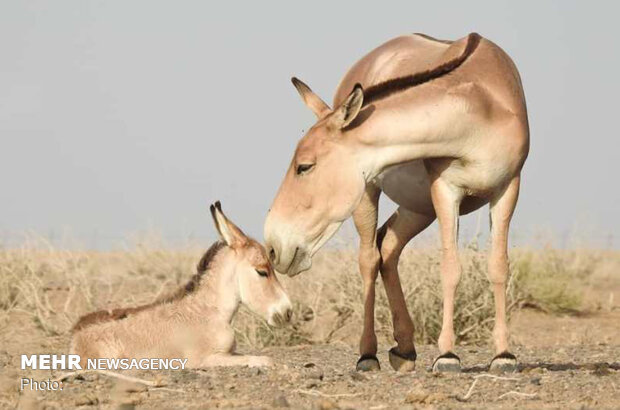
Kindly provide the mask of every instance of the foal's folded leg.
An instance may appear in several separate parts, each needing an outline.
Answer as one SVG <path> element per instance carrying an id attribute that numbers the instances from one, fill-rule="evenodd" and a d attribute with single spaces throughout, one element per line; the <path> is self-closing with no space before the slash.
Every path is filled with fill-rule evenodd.
<path id="1" fill-rule="evenodd" d="M 273 361 L 270 357 L 266 356 L 238 355 L 234 354 L 217 354 L 204 357 L 198 361 L 190 361 L 187 367 L 194 368 L 202 368 L 224 366 L 237 366 L 260 367 L 268 367 L 273 366 Z"/>

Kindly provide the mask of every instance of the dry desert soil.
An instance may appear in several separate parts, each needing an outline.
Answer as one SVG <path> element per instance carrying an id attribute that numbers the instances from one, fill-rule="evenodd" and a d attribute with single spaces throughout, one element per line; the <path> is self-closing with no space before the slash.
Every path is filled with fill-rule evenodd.
<path id="1" fill-rule="evenodd" d="M 526 308 L 515 311 L 510 320 L 511 342 L 520 363 L 518 372 L 497 377 L 486 372 L 493 352 L 484 340 L 457 346 L 456 353 L 462 358 L 463 372 L 459 374 L 434 374 L 428 370 L 438 350 L 433 345 L 419 345 L 415 372 L 398 373 L 391 369 L 387 357 L 391 336 L 379 338 L 380 371 L 369 373 L 355 372 L 360 317 L 354 312 L 335 337 L 319 339 L 313 343 L 296 339 L 281 339 L 294 346 L 259 348 L 247 343 L 241 343 L 240 353 L 270 355 L 276 364 L 270 368 L 215 368 L 203 370 L 153 371 L 119 371 L 122 375 L 134 377 L 139 381 L 123 380 L 111 375 L 94 372 L 66 375 L 66 371 L 20 370 L 20 355 L 24 353 L 66 353 L 70 336 L 69 328 L 79 315 L 88 311 L 82 300 L 92 292 L 94 306 L 130 305 L 148 302 L 162 289 L 173 289 L 184 281 L 197 255 L 159 252 L 107 256 L 78 254 L 6 252 L 2 266 L 9 280 L 0 289 L 0 301 L 5 300 L 0 317 L 0 408 L 49 409 L 82 408 L 126 409 L 137 408 L 291 408 L 298 409 L 517 408 L 555 408 L 559 409 L 620 408 L 620 263 L 616 254 L 601 256 L 601 269 L 575 270 L 574 276 L 586 277 L 576 289 L 583 294 L 585 308 L 577 312 L 561 314 Z M 322 283 L 333 284 L 337 278 L 333 272 L 340 272 L 345 285 L 357 276 L 343 268 L 355 265 L 353 253 L 350 259 L 334 258 L 340 265 L 286 284 L 294 299 L 302 300 L 322 291 L 323 296 L 336 289 L 315 287 Z M 62 391 L 41 391 L 19 390 L 20 379 L 30 377 L 38 381 L 63 378 Z M 359 309 L 358 289 L 349 290 L 339 287 L 337 296 L 348 295 L 352 308 Z M 413 269 L 404 263 L 403 276 L 424 271 L 424 266 Z M 570 264 L 558 265 L 563 259 L 550 259 L 546 250 L 545 257 L 564 270 L 570 270 Z M 317 320 L 314 327 L 325 329 L 327 322 Z M 546 267 L 535 275 L 549 274 L 551 268 Z M 174 269 L 179 269 L 179 277 L 172 281 Z M 412 261 L 424 259 L 413 254 Z M 237 340 L 244 342 L 242 331 Z M 252 328 L 246 325 L 246 337 Z"/>
<path id="2" fill-rule="evenodd" d="M 432 374 L 429 369 L 436 351 L 435 346 L 419 346 L 416 370 L 411 373 L 399 374 L 390 368 L 385 350 L 378 354 L 383 370 L 370 373 L 358 373 L 353 370 L 357 356 L 355 350 L 345 344 L 313 345 L 267 348 L 258 353 L 272 356 L 276 362 L 273 368 L 219 368 L 200 370 L 123 372 L 139 379 L 157 383 L 158 387 L 122 380 L 102 374 L 90 373 L 68 377 L 62 384 L 64 390 L 53 392 L 18 392 L 18 380 L 25 375 L 18 368 L 18 357 L 9 354 L 19 346 L 39 345 L 41 351 L 48 351 L 66 342 L 63 337 L 49 338 L 45 341 L 15 340 L 15 346 L 2 347 L 2 374 L 0 406 L 10 408 L 72 408 L 76 407 L 107 408 L 309 408 L 313 409 L 362 408 L 370 409 L 419 408 L 620 408 L 620 347 L 618 343 L 620 316 L 618 312 L 599 313 L 582 317 L 552 317 L 539 312 L 523 311 L 512 320 L 512 330 L 515 335 L 515 352 L 520 359 L 520 372 L 496 377 L 485 372 L 492 350 L 483 347 L 461 346 L 457 351 L 463 362 L 464 371 L 460 374 Z M 61 376 L 61 371 L 32 372 L 32 378 L 44 380 Z"/>

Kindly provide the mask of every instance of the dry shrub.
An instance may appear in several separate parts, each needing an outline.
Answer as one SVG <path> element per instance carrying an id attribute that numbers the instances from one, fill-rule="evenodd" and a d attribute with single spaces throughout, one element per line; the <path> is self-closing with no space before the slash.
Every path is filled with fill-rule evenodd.
<path id="1" fill-rule="evenodd" d="M 114 252 L 69 251 L 54 249 L 41 239 L 34 239 L 20 249 L 0 250 L 0 331 L 14 323 L 30 324 L 49 336 L 66 333 L 81 315 L 95 310 L 146 303 L 184 283 L 195 270 L 195 261 L 201 256 L 199 251 L 178 251 L 161 249 L 150 244 L 137 244 L 132 251 Z"/>
<path id="2" fill-rule="evenodd" d="M 78 316 L 94 310 L 147 303 L 185 283 L 194 272 L 203 249 L 171 250 L 160 243 L 142 242 L 129 251 L 109 252 L 62 251 L 39 243 L 20 249 L 0 250 L 0 331 L 17 328 L 10 323 L 23 323 L 23 317 L 29 318 L 31 326 L 45 336 L 66 335 Z M 325 249 L 316 255 L 312 269 L 294 278 L 280 277 L 294 304 L 294 320 L 289 326 L 274 329 L 246 309 L 241 309 L 235 320 L 238 345 L 257 348 L 269 345 L 288 345 L 343 342 L 355 346 L 360 336 L 363 313 L 361 280 L 357 265 L 357 252 L 352 249 Z M 580 291 L 604 258 L 597 251 L 529 250 L 519 249 L 511 252 L 512 275 L 508 287 L 509 314 L 520 308 L 533 307 L 552 313 L 574 313 L 583 309 Z M 436 249 L 407 249 L 403 254 L 399 267 L 406 301 L 416 326 L 416 342 L 421 343 L 435 343 L 440 331 L 442 308 L 439 266 L 440 254 Z M 462 251 L 463 274 L 457 293 L 455 316 L 455 329 L 459 343 L 480 343 L 488 340 L 493 324 L 494 304 L 486 274 L 486 253 L 470 247 Z M 393 344 L 391 315 L 383 287 L 378 278 L 376 306 L 376 329 L 380 344 Z"/>
<path id="3" fill-rule="evenodd" d="M 362 283 L 358 270 L 356 251 L 350 250 L 325 250 L 316 255 L 312 270 L 291 279 L 282 279 L 296 305 L 293 325 L 287 328 L 274 330 L 260 324 L 260 319 L 248 314 L 241 315 L 235 323 L 245 337 L 243 342 L 255 348 L 270 344 L 290 345 L 308 341 L 319 343 L 343 342 L 349 345 L 357 345 L 363 322 Z M 510 254 L 511 273 L 507 286 L 508 318 L 517 308 L 536 308 L 551 313 L 579 313 L 583 308 L 581 293 L 587 280 L 597 268 L 601 260 L 599 251 L 567 251 L 548 248 L 543 250 L 516 250 Z M 440 269 L 440 252 L 435 249 L 407 249 L 401 257 L 399 268 L 405 298 L 416 328 L 415 337 L 418 344 L 436 343 L 441 329 L 442 315 L 442 303 Z M 462 274 L 456 296 L 454 324 L 458 344 L 488 343 L 493 326 L 495 310 L 493 296 L 487 276 L 487 254 L 472 245 L 461 251 Z M 380 343 L 393 344 L 391 315 L 380 277 L 377 282 L 375 316 L 375 328 Z"/>
<path id="4" fill-rule="evenodd" d="M 577 313 L 582 311 L 584 302 L 582 296 L 583 289 L 603 260 L 602 251 L 582 250 L 560 250 L 547 248 L 541 251 L 530 251 L 518 250 L 514 252 L 511 264 L 514 286 L 510 295 L 514 303 L 524 306 L 537 308 L 546 312 L 561 313 Z"/>

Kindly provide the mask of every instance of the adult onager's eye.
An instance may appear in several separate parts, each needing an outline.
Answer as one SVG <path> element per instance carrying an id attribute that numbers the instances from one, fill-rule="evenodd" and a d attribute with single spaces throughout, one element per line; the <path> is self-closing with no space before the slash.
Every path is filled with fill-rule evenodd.
<path id="1" fill-rule="evenodd" d="M 297 175 L 300 175 L 309 171 L 313 168 L 315 164 L 299 164 L 296 171 Z"/>
<path id="2" fill-rule="evenodd" d="M 256 272 L 262 277 L 266 277 L 268 276 L 268 272 L 256 269 Z"/>

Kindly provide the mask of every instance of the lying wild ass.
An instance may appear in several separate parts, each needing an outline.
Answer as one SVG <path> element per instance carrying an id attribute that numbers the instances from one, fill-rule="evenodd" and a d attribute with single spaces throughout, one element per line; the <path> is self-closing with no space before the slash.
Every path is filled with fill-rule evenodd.
<path id="1" fill-rule="evenodd" d="M 290 320 L 292 311 L 289 299 L 277 278 L 262 245 L 247 236 L 222 213 L 220 205 L 218 201 L 211 208 L 213 219 L 222 240 L 217 242 L 205 253 L 198 266 L 198 272 L 185 287 L 171 297 L 140 307 L 92 313 L 81 318 L 74 328 L 71 351 L 81 356 L 82 363 L 89 358 L 188 358 L 187 366 L 192 368 L 235 365 L 266 366 L 271 364 L 270 357 L 234 355 L 235 341 L 231 322 L 241 302 L 266 319 L 270 325 L 277 325 Z"/>
<path id="2" fill-rule="evenodd" d="M 263 227 L 267 249 L 277 271 L 293 275 L 308 269 L 313 255 L 337 230 L 344 220 L 352 215 L 360 238 L 359 264 L 363 282 L 365 316 L 357 368 L 361 370 L 379 369 L 374 325 L 375 281 L 380 270 L 391 308 L 396 346 L 389 351 L 390 362 L 395 369 L 408 370 L 414 369 L 416 355 L 413 339 L 414 328 L 405 303 L 397 269 L 399 258 L 404 245 L 438 218 L 442 247 L 443 322 L 438 344 L 440 354 L 433 365 L 434 371 L 459 371 L 461 362 L 454 352 L 455 336 L 453 328 L 454 297 L 461 271 L 458 259 L 457 238 L 459 215 L 469 213 L 490 202 L 491 244 L 488 262 L 488 273 L 494 295 L 496 312 L 493 336 L 497 354 L 491 362 L 492 370 L 514 370 L 517 358 L 509 352 L 505 292 L 508 271 L 507 244 L 509 225 L 518 197 L 521 170 L 529 151 L 529 130 L 523 89 L 517 69 L 507 54 L 494 43 L 474 33 L 457 41 L 443 41 L 419 34 L 402 36 L 391 40 L 367 54 L 349 70 L 337 88 L 332 109 L 297 78 L 292 80 L 306 105 L 316 114 L 318 120 L 299 142 L 290 165 Z M 381 190 L 400 206 L 382 228 L 377 231 L 377 208 Z"/>

